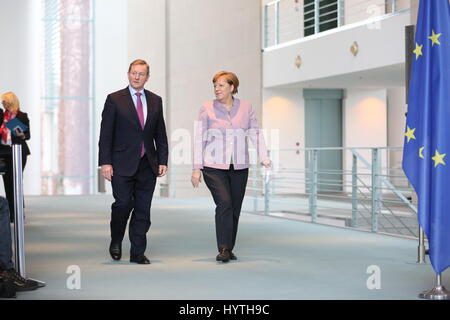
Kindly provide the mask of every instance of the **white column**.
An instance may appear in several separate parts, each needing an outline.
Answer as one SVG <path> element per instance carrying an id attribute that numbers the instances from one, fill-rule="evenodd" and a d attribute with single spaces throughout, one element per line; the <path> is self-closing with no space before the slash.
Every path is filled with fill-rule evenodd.
<path id="1" fill-rule="evenodd" d="M 41 61 L 41 48 L 42 40 L 40 32 L 41 24 L 41 1 L 17 0 L 15 1 L 0 1 L 0 37 L 2 41 L 3 47 L 0 51 L 0 69 L 2 73 L 0 80 L 0 95 L 10 90 L 17 94 L 21 104 L 21 110 L 27 113 L 30 120 L 31 139 L 27 142 L 31 151 L 24 173 L 24 195 L 38 195 L 41 191 L 40 165 L 41 161 L 40 142 L 40 117 L 41 103 L 40 98 L 42 66 Z M 4 195 L 3 183 L 0 183 L 0 194 Z"/>

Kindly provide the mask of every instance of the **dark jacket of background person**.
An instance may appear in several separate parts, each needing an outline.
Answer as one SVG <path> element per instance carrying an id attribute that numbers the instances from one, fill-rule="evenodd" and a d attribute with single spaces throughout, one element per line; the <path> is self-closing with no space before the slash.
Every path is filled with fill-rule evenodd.
<path id="1" fill-rule="evenodd" d="M 4 172 L 3 179 L 6 197 L 8 201 L 9 208 L 10 214 L 10 221 L 13 222 L 15 209 L 14 208 L 14 196 L 13 171 L 12 146 L 5 145 L 0 143 L 0 160 L 3 160 L 4 164 Z M 30 155 L 30 150 L 28 146 L 26 141 L 30 139 L 30 122 L 26 112 L 17 111 L 16 118 L 29 128 L 23 133 L 25 134 L 24 138 L 18 137 L 11 135 L 12 143 L 22 144 L 22 170 L 24 169 L 27 161 L 27 156 Z M 4 119 L 4 110 L 0 108 L 0 127 L 3 123 Z"/>

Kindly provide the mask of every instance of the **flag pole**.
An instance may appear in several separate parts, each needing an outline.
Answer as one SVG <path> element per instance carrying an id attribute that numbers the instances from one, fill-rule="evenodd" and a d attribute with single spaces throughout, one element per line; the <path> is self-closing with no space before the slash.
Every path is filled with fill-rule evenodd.
<path id="1" fill-rule="evenodd" d="M 24 200 L 23 187 L 22 164 L 22 145 L 14 141 L 12 145 L 13 175 L 14 197 L 15 220 L 14 223 L 15 266 L 18 273 L 23 277 L 37 282 L 39 287 L 45 287 L 45 282 L 26 277 L 25 268 L 25 250 L 24 246 L 25 242 L 24 231 Z"/>
<path id="2" fill-rule="evenodd" d="M 432 289 L 430 291 L 426 291 L 419 294 L 419 298 L 431 300 L 450 300 L 450 293 L 442 284 L 441 274 L 437 274 L 436 279 L 436 286 Z"/>
<path id="3" fill-rule="evenodd" d="M 13 171 L 14 201 L 15 217 L 14 224 L 15 266 L 17 271 L 22 277 L 26 278 L 25 269 L 25 260 L 24 237 L 24 226 L 23 203 L 22 168 L 21 170 L 22 162 L 22 146 L 19 144 L 12 144 L 13 157 L 12 155 L 13 163 Z"/>
<path id="4" fill-rule="evenodd" d="M 425 243 L 425 236 L 424 231 L 420 226 L 419 231 L 419 238 L 418 255 L 418 259 L 417 263 L 420 264 L 425 264 L 426 262 L 425 258 L 426 254 Z"/>

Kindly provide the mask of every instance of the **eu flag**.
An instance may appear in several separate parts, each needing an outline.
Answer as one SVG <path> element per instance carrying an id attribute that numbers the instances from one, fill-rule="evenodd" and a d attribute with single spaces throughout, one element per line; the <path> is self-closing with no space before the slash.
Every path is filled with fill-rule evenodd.
<path id="1" fill-rule="evenodd" d="M 421 0 L 419 8 L 415 39 L 415 50 L 411 53 L 413 57 L 409 91 L 409 103 L 407 115 L 404 145 L 403 168 L 407 177 L 418 195 L 418 220 L 429 241 L 429 252 L 430 260 L 436 274 L 440 274 L 450 266 L 450 77 L 450 11 L 449 0 Z"/>

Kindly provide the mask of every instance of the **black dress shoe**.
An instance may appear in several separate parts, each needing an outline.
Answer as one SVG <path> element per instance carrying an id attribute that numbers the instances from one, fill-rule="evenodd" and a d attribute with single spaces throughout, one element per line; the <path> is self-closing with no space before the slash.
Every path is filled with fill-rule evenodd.
<path id="1" fill-rule="evenodd" d="M 237 258 L 231 250 L 230 253 L 230 260 L 237 260 Z"/>
<path id="2" fill-rule="evenodd" d="M 121 244 L 119 243 L 113 243 L 111 242 L 109 250 L 111 257 L 116 261 L 121 259 L 122 252 L 121 249 Z"/>
<path id="3" fill-rule="evenodd" d="M 228 262 L 230 259 L 230 251 L 227 249 L 221 249 L 216 257 L 216 261 Z"/>
<path id="4" fill-rule="evenodd" d="M 144 255 L 140 255 L 142 256 L 134 256 L 130 257 L 130 262 L 140 264 L 150 264 L 150 260 Z"/>

